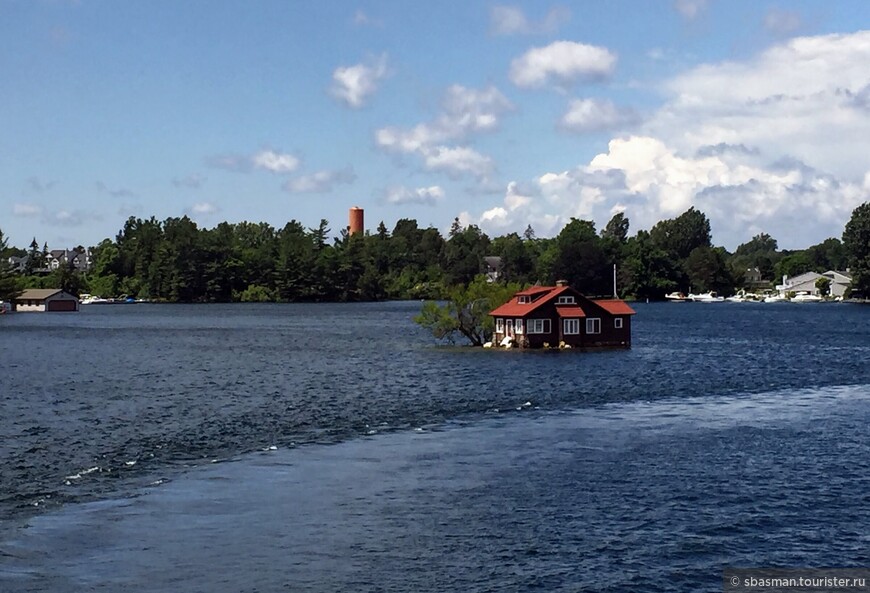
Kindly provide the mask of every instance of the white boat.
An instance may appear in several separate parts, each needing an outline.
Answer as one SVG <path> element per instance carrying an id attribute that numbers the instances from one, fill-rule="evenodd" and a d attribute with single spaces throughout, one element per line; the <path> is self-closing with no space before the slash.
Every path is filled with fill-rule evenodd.
<path id="1" fill-rule="evenodd" d="M 710 303 L 723 302 L 725 301 L 724 297 L 719 296 L 715 291 L 710 291 L 710 292 L 698 294 L 694 294 L 690 293 L 687 298 L 691 301 L 696 302 Z"/>
<path id="2" fill-rule="evenodd" d="M 763 303 L 771 303 L 786 302 L 789 300 L 782 295 L 774 294 L 775 295 L 770 295 L 764 298 Z"/>
<path id="3" fill-rule="evenodd" d="M 665 299 L 672 302 L 683 302 L 687 301 L 687 296 L 680 292 L 673 292 L 665 295 Z"/>
<path id="4" fill-rule="evenodd" d="M 797 303 L 824 302 L 823 298 L 817 295 L 810 294 L 806 292 L 801 292 L 793 297 L 790 301 Z"/>

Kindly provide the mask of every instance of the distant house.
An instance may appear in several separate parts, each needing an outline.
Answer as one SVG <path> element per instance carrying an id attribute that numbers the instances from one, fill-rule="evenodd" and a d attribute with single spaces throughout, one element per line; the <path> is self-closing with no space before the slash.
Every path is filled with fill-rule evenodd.
<path id="1" fill-rule="evenodd" d="M 756 267 L 751 268 L 747 268 L 744 274 L 744 285 L 745 289 L 754 290 L 765 286 L 769 284 L 763 279 L 761 271 Z"/>
<path id="2" fill-rule="evenodd" d="M 843 271 L 838 271 L 830 270 L 821 274 L 814 272 L 808 272 L 792 278 L 785 276 L 783 278 L 783 283 L 776 287 L 780 294 L 784 296 L 788 293 L 804 293 L 818 295 L 820 290 L 815 286 L 818 279 L 824 277 L 830 279 L 830 288 L 829 295 L 836 297 L 843 297 L 851 283 L 852 277 L 849 270 Z"/>
<path id="3" fill-rule="evenodd" d="M 590 299 L 562 282 L 555 286 L 535 286 L 519 292 L 508 302 L 490 312 L 495 322 L 494 343 L 501 344 L 508 338 L 518 346 L 533 348 L 569 346 L 573 348 L 629 348 L 631 344 L 631 317 L 636 312 L 621 299 Z"/>
<path id="4" fill-rule="evenodd" d="M 79 311 L 79 299 L 73 295 L 58 289 L 28 289 L 15 299 L 15 310 L 19 312 L 70 312 Z"/>
<path id="5" fill-rule="evenodd" d="M 62 265 L 69 265 L 76 270 L 81 271 L 88 271 L 91 265 L 91 255 L 89 250 L 85 249 L 85 251 L 64 249 L 50 251 L 46 259 L 45 266 L 50 270 L 56 270 Z"/>
<path id="6" fill-rule="evenodd" d="M 497 282 L 501 274 L 502 262 L 502 258 L 498 256 L 487 256 L 483 258 L 484 272 L 489 283 Z"/>

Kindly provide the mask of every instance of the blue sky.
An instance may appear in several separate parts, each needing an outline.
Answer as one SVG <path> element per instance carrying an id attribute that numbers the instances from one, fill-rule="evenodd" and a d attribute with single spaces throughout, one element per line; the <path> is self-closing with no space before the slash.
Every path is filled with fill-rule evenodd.
<path id="1" fill-rule="evenodd" d="M 311 227 L 328 218 L 334 233 L 346 225 L 349 206 L 365 207 L 367 228 L 407 217 L 446 230 L 456 215 L 494 236 L 532 226 L 540 236 L 552 236 L 573 216 L 594 220 L 600 229 L 615 212 L 625 211 L 635 232 L 695 205 L 710 217 L 715 241 L 731 249 L 761 231 L 773 234 L 783 248 L 800 248 L 840 234 L 853 208 L 870 198 L 870 5 L 862 0 L 826 3 L 702 0 L 549 3 L 442 2 L 186 1 L 0 0 L 0 226 L 13 244 L 24 247 L 35 237 L 53 248 L 92 245 L 116 234 L 128 216 L 189 216 L 207 228 L 221 221 L 266 221 L 278 227 L 294 218 Z"/>

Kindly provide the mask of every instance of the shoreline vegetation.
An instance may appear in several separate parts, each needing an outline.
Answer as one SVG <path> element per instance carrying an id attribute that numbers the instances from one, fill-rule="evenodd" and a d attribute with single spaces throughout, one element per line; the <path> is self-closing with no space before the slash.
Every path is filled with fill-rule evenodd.
<path id="1" fill-rule="evenodd" d="M 105 239 L 90 250 L 90 267 L 84 273 L 64 264 L 49 273 L 40 273 L 49 251 L 34 238 L 29 250 L 11 247 L 0 229 L 0 300 L 10 301 L 25 288 L 60 288 L 76 295 L 84 293 L 110 298 L 122 295 L 151 302 L 182 303 L 237 302 L 352 302 L 398 300 L 453 300 L 457 290 L 468 291 L 480 277 L 503 288 L 564 280 L 587 296 L 613 295 L 613 265 L 617 267 L 618 296 L 627 300 L 661 300 L 670 292 L 710 292 L 728 296 L 749 285 L 748 271 L 755 273 L 752 290 L 771 288 L 782 276 L 849 268 L 853 279 L 850 297 L 870 297 L 870 201 L 855 209 L 840 238 L 831 238 L 802 250 L 779 250 L 776 239 L 762 232 L 731 252 L 713 245 L 708 218 L 695 208 L 629 236 L 629 219 L 620 212 L 598 232 L 593 222 L 572 218 L 554 238 L 538 238 L 530 225 L 522 235 L 513 233 L 491 238 L 475 225 L 463 226 L 457 218 L 445 237 L 434 227 L 420 228 L 414 219 L 400 219 L 390 231 L 382 221 L 375 230 L 351 235 L 345 230 L 330 242 L 331 229 L 325 219 L 316 228 L 307 228 L 294 219 L 278 230 L 267 223 L 221 223 L 211 229 L 201 228 L 186 216 L 163 220 L 130 217 L 114 239 Z M 27 257 L 27 265 L 21 273 L 11 269 L 10 256 Z"/>

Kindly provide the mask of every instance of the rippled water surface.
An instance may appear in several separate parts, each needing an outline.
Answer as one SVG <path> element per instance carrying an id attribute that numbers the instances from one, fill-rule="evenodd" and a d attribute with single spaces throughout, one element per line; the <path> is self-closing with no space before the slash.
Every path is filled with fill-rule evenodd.
<path id="1" fill-rule="evenodd" d="M 338 591 L 502 590 L 627 591 L 720 590 L 722 566 L 804 565 L 813 566 L 868 565 L 870 544 L 870 308 L 846 305 L 638 304 L 631 351 L 592 353 L 521 353 L 439 348 L 410 321 L 419 303 L 359 305 L 93 306 L 76 315 L 11 315 L 0 320 L 0 590 L 29 591 Z"/>

